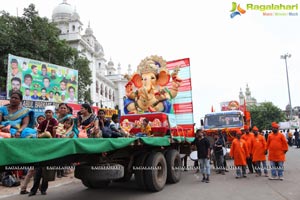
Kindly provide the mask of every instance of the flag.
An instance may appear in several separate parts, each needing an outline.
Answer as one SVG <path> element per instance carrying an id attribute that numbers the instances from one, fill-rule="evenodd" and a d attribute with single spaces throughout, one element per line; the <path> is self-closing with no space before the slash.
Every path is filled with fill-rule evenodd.
<path id="1" fill-rule="evenodd" d="M 214 109 L 212 105 L 211 110 L 211 112 L 214 112 Z"/>

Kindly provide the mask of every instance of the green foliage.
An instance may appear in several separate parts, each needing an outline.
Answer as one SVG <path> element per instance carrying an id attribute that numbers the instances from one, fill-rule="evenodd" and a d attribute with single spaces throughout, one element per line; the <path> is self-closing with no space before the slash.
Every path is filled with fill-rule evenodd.
<path id="1" fill-rule="evenodd" d="M 79 70 L 79 95 L 78 99 L 84 99 L 84 92 L 87 99 L 91 99 L 89 90 L 87 89 L 91 82 L 91 72 L 88 65 L 89 61 L 85 58 L 80 58 L 77 50 L 69 46 L 67 42 L 59 39 L 59 29 L 46 18 L 41 18 L 36 10 L 34 5 L 30 3 L 29 7 L 24 9 L 23 17 L 10 16 L 6 11 L 1 11 L 0 16 L 0 67 L 3 73 L 0 73 L 0 91 L 6 91 L 7 67 L 7 62 L 8 54 L 12 54 L 19 56 L 51 63 L 63 66 L 74 68 Z"/>
<path id="2" fill-rule="evenodd" d="M 93 103 L 91 99 L 90 91 L 91 90 L 86 87 L 92 83 L 91 75 L 92 76 L 91 70 L 89 68 L 89 62 L 86 58 L 78 57 L 79 58 L 75 59 L 74 65 L 74 69 L 75 69 L 79 70 L 78 85 L 78 93 L 79 99 L 89 103 Z"/>
<path id="3" fill-rule="evenodd" d="M 257 105 L 250 106 L 249 109 L 249 110 L 251 114 L 252 125 L 254 126 L 254 125 L 258 127 L 260 129 L 271 129 L 271 123 L 275 121 L 276 122 L 284 121 L 285 120 L 285 116 L 281 109 L 277 107 L 271 102 L 264 102 L 257 106 Z"/>

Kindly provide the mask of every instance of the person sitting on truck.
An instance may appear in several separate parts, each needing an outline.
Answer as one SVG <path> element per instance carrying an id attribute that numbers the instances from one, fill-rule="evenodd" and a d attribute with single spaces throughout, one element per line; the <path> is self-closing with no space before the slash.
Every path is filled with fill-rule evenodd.
<path id="1" fill-rule="evenodd" d="M 121 128 L 119 122 L 119 118 L 117 114 L 113 114 L 112 116 L 112 120 L 109 126 L 109 127 L 111 131 L 111 137 L 127 137 L 129 136 L 128 133 L 127 133 L 122 129 Z"/>
<path id="2" fill-rule="evenodd" d="M 55 107 L 53 106 L 46 106 L 45 109 L 45 113 L 46 119 L 42 122 L 41 122 L 37 128 L 38 133 L 38 137 L 41 138 L 55 138 L 56 136 L 56 127 L 58 126 L 58 122 L 53 116 L 55 112 Z"/>
<path id="3" fill-rule="evenodd" d="M 77 119 L 75 118 L 73 118 L 72 112 L 72 108 L 70 107 L 65 103 L 60 103 L 58 108 L 57 119 L 59 123 L 63 124 L 64 122 L 67 118 L 71 118 L 74 121 L 72 130 L 74 133 L 74 134 L 73 138 L 77 138 L 79 132 L 77 126 Z"/>
<path id="4" fill-rule="evenodd" d="M 148 136 L 149 137 L 153 136 L 152 134 L 152 130 L 150 124 L 149 125 L 149 121 L 146 117 L 145 119 L 144 117 L 143 122 L 141 126 L 141 132 L 137 133 L 136 136 L 139 137 L 144 137 Z"/>
<path id="5" fill-rule="evenodd" d="M 81 129 L 80 133 L 85 132 L 84 135 L 85 135 L 89 138 L 99 138 L 100 136 L 99 124 L 97 116 L 94 114 L 90 105 L 85 103 L 86 104 L 82 104 L 81 107 L 80 111 L 81 115 L 79 115 L 78 120 L 78 127 L 82 128 Z"/>
<path id="6" fill-rule="evenodd" d="M 74 134 L 73 129 L 72 131 L 74 123 L 73 119 L 69 118 L 68 118 L 62 123 L 64 124 L 60 123 L 57 127 L 56 132 L 56 137 L 61 138 L 73 138 Z"/>
<path id="7" fill-rule="evenodd" d="M 1 128 L 1 132 L 10 133 L 12 138 L 13 137 L 20 138 L 32 137 L 36 137 L 37 132 L 34 128 L 33 130 L 34 122 L 34 111 L 31 110 L 23 106 L 22 105 L 23 96 L 21 92 L 22 91 L 17 90 L 12 92 L 10 98 L 10 103 L 11 104 L 0 107 L 0 122 L 3 127 Z"/>
<path id="8" fill-rule="evenodd" d="M 105 117 L 105 110 L 101 109 L 100 109 L 97 114 L 98 114 L 98 120 L 99 126 L 98 124 L 100 131 L 101 129 L 102 135 L 103 138 L 108 138 L 112 137 L 112 135 L 111 131 L 109 127 L 110 123 L 110 120 Z"/>

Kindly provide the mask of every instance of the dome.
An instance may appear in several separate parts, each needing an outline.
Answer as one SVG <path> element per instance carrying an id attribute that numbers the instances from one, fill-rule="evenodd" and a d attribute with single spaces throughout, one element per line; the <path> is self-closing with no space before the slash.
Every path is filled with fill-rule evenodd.
<path id="1" fill-rule="evenodd" d="M 55 19 L 59 18 L 59 19 L 63 18 L 64 19 L 71 19 L 72 16 L 74 11 L 72 6 L 69 4 L 68 4 L 66 0 L 64 0 L 62 3 L 55 7 L 52 13 L 52 18 Z"/>
<path id="2" fill-rule="evenodd" d="M 77 10 L 75 10 L 72 15 L 72 20 L 80 20 L 80 16 L 79 15 L 76 11 Z"/>
<path id="3" fill-rule="evenodd" d="M 108 61 L 108 66 L 114 66 L 114 64 L 112 60 L 110 59 L 109 63 Z"/>
<path id="4" fill-rule="evenodd" d="M 103 48 L 101 44 L 97 41 L 95 44 L 95 51 L 98 52 L 103 52 Z"/>
<path id="5" fill-rule="evenodd" d="M 92 28 L 88 27 L 87 29 L 86 27 L 85 34 L 88 35 L 93 35 L 93 31 Z"/>
<path id="6" fill-rule="evenodd" d="M 88 35 L 93 35 L 93 31 L 91 27 L 90 28 L 90 23 L 89 21 L 88 26 L 85 31 L 85 34 Z"/>

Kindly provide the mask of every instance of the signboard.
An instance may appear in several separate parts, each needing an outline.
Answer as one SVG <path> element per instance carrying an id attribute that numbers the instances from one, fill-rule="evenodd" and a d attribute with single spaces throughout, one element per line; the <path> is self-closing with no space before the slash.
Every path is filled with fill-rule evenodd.
<path id="1" fill-rule="evenodd" d="M 174 125 L 176 120 L 176 125 L 182 129 L 185 129 L 190 131 L 185 134 L 190 137 L 194 136 L 194 121 L 193 112 L 192 91 L 191 76 L 190 67 L 191 69 L 190 63 L 190 59 L 188 58 L 184 58 L 186 59 L 181 59 L 167 62 L 167 68 L 169 71 L 171 75 L 177 67 L 180 66 L 180 71 L 178 72 L 178 76 L 182 81 L 180 86 L 178 90 L 177 96 L 173 99 L 172 103 L 173 103 L 174 114 L 168 114 L 169 116 L 170 121 L 168 122 L 173 122 Z M 172 88 L 172 83 L 169 83 L 167 86 L 169 89 Z M 175 116 L 170 116 L 173 115 Z"/>
<path id="2" fill-rule="evenodd" d="M 78 70 L 76 70 L 53 64 L 35 60 L 27 58 L 20 57 L 13 55 L 9 54 L 8 61 L 7 91 L 7 97 L 9 100 L 10 95 L 13 90 L 19 90 L 22 92 L 24 101 L 25 100 L 42 101 L 46 101 L 59 103 L 63 102 L 68 103 L 77 103 L 78 95 Z"/>

